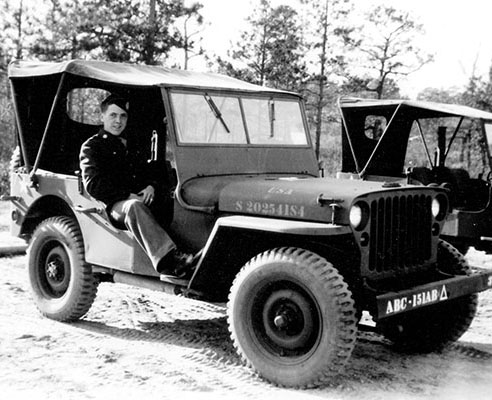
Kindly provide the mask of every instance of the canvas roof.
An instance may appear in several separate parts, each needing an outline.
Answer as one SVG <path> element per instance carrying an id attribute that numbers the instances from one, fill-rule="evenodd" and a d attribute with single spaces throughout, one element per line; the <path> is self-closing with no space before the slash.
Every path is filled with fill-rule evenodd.
<path id="1" fill-rule="evenodd" d="M 351 109 L 372 108 L 376 110 L 384 108 L 395 108 L 399 106 L 401 110 L 410 111 L 422 118 L 450 117 L 450 116 L 474 118 L 492 121 L 492 113 L 461 105 L 449 104 L 423 101 L 401 100 L 380 100 L 370 99 L 348 98 L 339 99 L 341 109 Z"/>
<path id="2" fill-rule="evenodd" d="M 256 85 L 223 75 L 166 68 L 165 67 L 100 61 L 73 60 L 57 63 L 46 62 L 14 61 L 9 66 L 9 77 L 14 80 L 25 78 L 43 77 L 66 73 L 87 78 L 124 85 L 139 86 L 185 87 L 216 89 L 229 89 L 259 93 L 290 93 L 283 91 L 264 87 Z"/>

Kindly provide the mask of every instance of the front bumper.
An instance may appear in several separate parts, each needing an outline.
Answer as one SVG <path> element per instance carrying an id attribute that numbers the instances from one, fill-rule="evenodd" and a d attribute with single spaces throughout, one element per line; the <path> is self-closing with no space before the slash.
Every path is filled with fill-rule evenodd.
<path id="1" fill-rule="evenodd" d="M 443 302 L 459 297 L 483 291 L 492 288 L 492 271 L 487 271 L 467 276 L 459 276 L 427 284 L 414 287 L 406 290 L 395 292 L 390 292 L 376 296 L 377 310 L 377 319 L 382 319 L 413 310 Z"/>

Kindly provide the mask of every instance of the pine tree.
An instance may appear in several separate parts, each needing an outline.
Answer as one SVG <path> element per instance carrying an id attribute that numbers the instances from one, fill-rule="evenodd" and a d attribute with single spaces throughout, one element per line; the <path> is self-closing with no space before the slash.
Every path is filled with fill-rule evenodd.
<path id="1" fill-rule="evenodd" d="M 176 25 L 178 18 L 196 18 L 199 24 L 202 18 L 199 13 L 201 6 L 198 2 L 186 7 L 183 0 L 50 0 L 51 6 L 45 27 L 45 34 L 37 43 L 33 50 L 38 57 L 50 60 L 81 58 L 101 58 L 112 61 L 151 64 L 163 63 L 172 48 L 183 48 L 186 41 Z M 191 51 L 193 44 L 188 42 L 188 51 Z"/>
<path id="2" fill-rule="evenodd" d="M 306 67 L 303 60 L 305 51 L 302 38 L 302 32 L 297 13 L 293 8 L 284 5 L 273 8 L 268 0 L 261 0 L 260 5 L 246 20 L 250 27 L 241 33 L 240 40 L 229 54 L 230 60 L 218 59 L 221 71 L 245 80 L 261 85 L 290 90 L 297 90 L 300 82 L 306 77 Z"/>

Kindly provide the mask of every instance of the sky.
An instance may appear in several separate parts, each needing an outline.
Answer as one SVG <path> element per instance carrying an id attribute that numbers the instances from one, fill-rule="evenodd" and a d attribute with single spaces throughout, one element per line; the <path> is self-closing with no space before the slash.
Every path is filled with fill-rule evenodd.
<path id="1" fill-rule="evenodd" d="M 459 88 L 466 84 L 473 72 L 479 76 L 487 74 L 492 63 L 492 0 L 356 0 L 357 7 L 369 8 L 376 4 L 387 4 L 399 9 L 410 11 L 423 26 L 426 32 L 422 47 L 426 51 L 434 54 L 434 62 L 423 67 L 405 80 L 399 82 L 403 93 L 413 99 L 423 89 L 429 87 L 444 89 Z M 205 48 L 219 54 L 225 54 L 231 43 L 235 43 L 245 25 L 244 19 L 251 13 L 251 3 L 255 4 L 258 0 L 199 0 L 204 6 L 202 13 L 209 24 L 203 32 Z M 272 5 L 285 4 L 295 6 L 297 0 L 272 0 Z"/>
<path id="2" fill-rule="evenodd" d="M 454 87 L 460 89 L 466 84 L 473 73 L 477 76 L 487 76 L 492 62 L 492 0 L 352 0 L 360 10 L 368 10 L 376 4 L 383 4 L 410 11 L 417 21 L 423 24 L 426 32 L 422 46 L 423 50 L 434 55 L 434 62 L 426 65 L 406 79 L 398 81 L 402 93 L 414 99 L 419 92 L 428 87 L 450 90 Z M 260 0 L 185 0 L 186 3 L 200 2 L 204 6 L 201 12 L 207 22 L 202 33 L 203 39 L 202 44 L 209 54 L 225 55 L 231 44 L 238 41 L 240 33 L 247 27 L 245 20 L 251 11 L 254 4 L 258 4 Z M 191 60 L 189 69 L 205 70 L 206 64 L 196 58 Z M 287 4 L 295 8 L 300 0 L 270 0 L 273 5 Z M 23 0 L 29 3 L 37 0 Z"/>

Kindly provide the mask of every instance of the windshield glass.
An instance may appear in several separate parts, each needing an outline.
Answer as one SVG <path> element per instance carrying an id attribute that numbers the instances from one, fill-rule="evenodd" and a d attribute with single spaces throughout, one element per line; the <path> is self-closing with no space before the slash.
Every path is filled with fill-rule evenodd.
<path id="1" fill-rule="evenodd" d="M 431 168 L 439 165 L 439 160 L 443 159 L 442 165 L 452 168 L 461 168 L 467 170 L 470 175 L 474 177 L 483 174 L 488 165 L 483 146 L 484 142 L 480 124 L 476 120 L 465 119 L 461 122 L 456 116 L 449 118 L 440 118 L 420 119 L 413 124 L 409 139 L 405 166 L 410 167 L 419 167 L 423 166 Z M 439 128 L 443 133 L 443 149 L 439 145 Z M 487 139 L 491 140 L 492 130 L 492 125 L 487 134 Z"/>
<path id="2" fill-rule="evenodd" d="M 299 102 L 294 99 L 266 98 L 255 98 L 203 93 L 187 93 L 173 92 L 171 96 L 179 142 L 191 144 L 243 144 L 275 146 L 296 145 L 306 146 L 308 142 Z"/>
<path id="3" fill-rule="evenodd" d="M 492 155 L 492 123 L 485 123 L 484 126 L 484 128 L 486 136 L 489 152 L 489 156 Z"/>
<path id="4" fill-rule="evenodd" d="M 174 109 L 177 130 L 180 142 L 185 143 L 205 143 L 230 144 L 247 143 L 246 138 L 244 125 L 242 122 L 239 99 L 234 97 L 214 96 L 210 96 L 202 94 L 195 94 L 173 93 L 172 97 Z"/>

